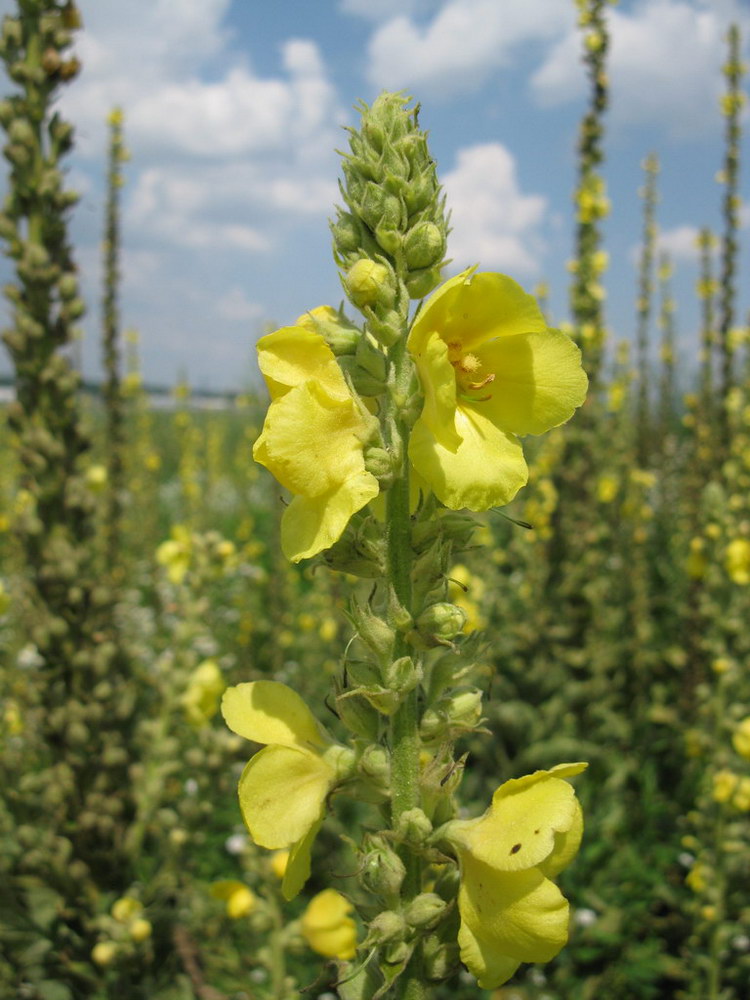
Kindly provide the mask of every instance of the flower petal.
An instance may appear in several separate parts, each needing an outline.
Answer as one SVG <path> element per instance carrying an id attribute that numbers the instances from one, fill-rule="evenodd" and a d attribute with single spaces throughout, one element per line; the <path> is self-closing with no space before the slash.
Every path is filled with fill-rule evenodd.
<path id="1" fill-rule="evenodd" d="M 559 889 L 537 869 L 511 873 L 500 872 L 461 851 L 460 856 L 462 873 L 458 901 L 462 923 L 468 927 L 480 948 L 486 962 L 489 956 L 504 956 L 518 962 L 546 962 L 555 956 L 568 940 L 569 906 Z M 482 979 L 481 985 L 488 987 L 497 985 Z M 477 976 L 479 971 L 469 966 Z"/>
<path id="2" fill-rule="evenodd" d="M 455 427 L 461 438 L 460 444 L 453 450 L 438 441 L 424 420 L 420 417 L 414 426 L 409 445 L 409 455 L 413 466 L 445 506 L 455 510 L 466 508 L 477 511 L 507 504 L 527 481 L 528 471 L 520 444 L 516 438 L 499 429 L 475 408 L 465 407 L 461 404 L 456 411 Z"/>
<path id="3" fill-rule="evenodd" d="M 580 804 L 576 798 L 575 803 L 575 812 L 570 829 L 563 832 L 555 832 L 555 843 L 552 853 L 542 862 L 537 866 L 547 878 L 553 878 L 571 862 L 579 849 L 583 833 L 583 814 Z"/>
<path id="4" fill-rule="evenodd" d="M 472 268 L 443 283 L 426 301 L 414 322 L 408 343 L 411 353 L 417 352 L 430 332 L 438 331 L 446 344 L 457 343 L 465 351 L 473 350 L 488 340 L 513 335 L 545 331 L 547 327 L 542 313 L 535 299 L 510 278 L 502 274 L 491 272 L 474 273 Z"/>
<path id="5" fill-rule="evenodd" d="M 455 427 L 456 393 L 456 378 L 454 369 L 449 360 L 447 344 L 437 332 L 430 332 L 413 352 L 425 398 L 421 419 L 429 428 L 434 437 L 447 448 L 454 449 L 460 444 L 460 438 Z"/>
<path id="6" fill-rule="evenodd" d="M 248 762 L 240 779 L 238 792 L 243 818 L 254 842 L 260 846 L 273 849 L 289 847 L 307 837 L 312 829 L 324 816 L 326 797 L 335 779 L 335 772 L 316 754 L 286 746 L 272 745 L 264 748 Z"/>
<path id="7" fill-rule="evenodd" d="M 331 742 L 315 717 L 298 693 L 283 683 L 266 680 L 242 683 L 227 688 L 222 698 L 221 711 L 228 727 L 237 734 L 256 743 L 273 744 L 305 750 L 325 747 Z"/>
<path id="8" fill-rule="evenodd" d="M 461 960 L 477 978 L 479 986 L 484 989 L 493 989 L 507 982 L 514 974 L 520 965 L 521 961 L 496 952 L 491 942 L 475 936 L 468 924 L 462 921 L 459 929 L 458 938 Z"/>
<path id="9" fill-rule="evenodd" d="M 293 493 L 311 497 L 320 496 L 346 480 L 364 471 L 363 443 L 370 436 L 374 419 L 363 414 L 350 394 L 345 399 L 331 395 L 324 386 L 316 382 L 307 382 L 293 388 L 272 403 L 267 413 L 262 433 L 253 449 L 254 458 L 269 469 L 280 483 Z"/>
<path id="10" fill-rule="evenodd" d="M 482 817 L 463 823 L 452 823 L 451 832 L 460 848 L 470 851 L 473 857 L 501 872 L 515 872 L 528 869 L 556 856 L 550 867 L 555 873 L 561 870 L 560 860 L 569 861 L 574 855 L 580 841 L 582 823 L 574 789 L 570 784 L 550 771 L 538 771 L 533 774 L 506 782 L 497 789 L 490 807 Z M 557 843 L 556 836 L 574 831 L 570 841 Z M 577 840 L 574 826 L 578 832 Z"/>
<path id="11" fill-rule="evenodd" d="M 282 883 L 282 894 L 287 901 L 294 899 L 305 884 L 311 873 L 311 853 L 313 843 L 322 825 L 322 818 L 311 826 L 307 834 L 292 846 L 287 860 Z"/>
<path id="12" fill-rule="evenodd" d="M 567 335 L 555 330 L 501 338 L 482 345 L 476 352 L 484 371 L 494 373 L 495 380 L 482 391 L 486 399 L 476 405 L 499 427 L 513 434 L 540 434 L 567 421 L 586 398 L 588 379 L 581 365 L 581 351 Z"/>
<path id="13" fill-rule="evenodd" d="M 259 365 L 273 401 L 282 396 L 292 388 L 312 379 L 321 384 L 331 395 L 346 399 L 350 394 L 342 373 L 330 348 L 321 334 L 299 326 L 292 326 L 279 329 L 261 338 L 257 344 Z"/>
<path id="14" fill-rule="evenodd" d="M 284 512 L 281 523 L 281 545 L 284 556 L 294 562 L 309 558 L 330 547 L 340 538 L 352 515 L 378 496 L 379 486 L 377 479 L 367 471 L 362 470 L 322 495 L 311 497 L 296 496 Z"/>

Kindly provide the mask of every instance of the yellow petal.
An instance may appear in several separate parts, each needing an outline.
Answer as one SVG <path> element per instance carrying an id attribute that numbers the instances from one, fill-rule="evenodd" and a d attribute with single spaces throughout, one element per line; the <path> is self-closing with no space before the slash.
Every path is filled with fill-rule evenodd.
<path id="1" fill-rule="evenodd" d="M 568 420 L 585 399 L 589 381 L 581 365 L 581 352 L 568 336 L 554 329 L 543 332 L 501 338 L 484 344 L 475 351 L 482 364 L 482 371 L 495 373 L 495 380 L 480 391 L 485 398 L 476 404 L 498 427 L 515 434 L 540 434 Z"/>
<path id="2" fill-rule="evenodd" d="M 550 855 L 537 866 L 547 878 L 553 878 L 571 862 L 579 849 L 583 833 L 583 814 L 580 804 L 576 798 L 575 803 L 575 812 L 570 829 L 563 832 L 556 832 L 554 848 Z"/>
<path id="3" fill-rule="evenodd" d="M 322 825 L 322 819 L 314 823 L 305 836 L 294 844 L 288 854 L 282 882 L 282 894 L 288 902 L 296 897 L 311 874 L 311 853 L 313 843 Z"/>
<path id="4" fill-rule="evenodd" d="M 438 331 L 446 344 L 460 344 L 463 351 L 471 351 L 488 340 L 513 335 L 546 331 L 546 323 L 536 300 L 508 276 L 492 272 L 474 273 L 472 268 L 442 284 L 426 302 L 414 322 L 408 343 L 411 353 L 417 352 L 430 332 Z"/>
<path id="5" fill-rule="evenodd" d="M 326 889 L 313 897 L 302 916 L 300 925 L 303 937 L 314 951 L 326 957 L 344 960 L 354 957 L 356 950 L 356 925 L 349 915 L 353 908 L 352 904 L 334 889 Z"/>
<path id="6" fill-rule="evenodd" d="M 462 873 L 458 901 L 461 921 L 471 936 L 464 932 L 459 938 L 462 945 L 462 959 L 478 978 L 483 988 L 493 988 L 500 984 L 494 978 L 498 971 L 504 973 L 509 966 L 508 960 L 520 962 L 546 962 L 555 956 L 567 941 L 569 906 L 558 888 L 536 869 L 512 873 L 500 872 L 460 851 Z"/>
<path id="7" fill-rule="evenodd" d="M 459 846 L 471 852 L 472 856 L 501 872 L 515 872 L 531 868 L 555 855 L 550 867 L 556 872 L 562 869 L 559 860 L 572 858 L 580 842 L 581 818 L 573 787 L 553 771 L 538 771 L 533 774 L 506 782 L 496 790 L 491 806 L 481 818 L 453 825 Z M 557 843 L 555 836 L 574 831 L 571 840 Z M 568 774 L 572 765 L 563 765 L 562 772 Z"/>
<path id="8" fill-rule="evenodd" d="M 420 418 L 426 425 L 434 436 L 447 448 L 454 449 L 460 444 L 460 438 L 455 427 L 456 393 L 456 381 L 455 372 L 449 360 L 447 344 L 437 332 L 430 332 L 413 352 L 424 394 L 424 407 Z"/>
<path id="9" fill-rule="evenodd" d="M 335 771 L 317 755 L 309 751 L 274 745 L 266 747 L 254 756 L 245 767 L 239 783 L 239 800 L 244 821 L 255 843 L 263 847 L 275 849 L 288 847 L 305 838 L 324 815 L 326 797 L 335 779 Z"/>
<path id="10" fill-rule="evenodd" d="M 514 974 L 520 965 L 521 961 L 497 952 L 486 939 L 476 937 L 467 923 L 462 921 L 459 928 L 458 939 L 461 960 L 477 978 L 479 987 L 486 989 L 493 989 L 506 983 Z"/>
<path id="11" fill-rule="evenodd" d="M 253 452 L 255 459 L 269 469 L 279 482 L 293 493 L 311 497 L 320 496 L 346 480 L 364 471 L 363 444 L 371 434 L 374 418 L 366 417 L 357 406 L 351 395 L 341 398 L 329 394 L 325 387 L 316 382 L 307 382 L 292 389 L 269 406 L 261 436 L 256 442 Z"/>
<path id="12" fill-rule="evenodd" d="M 224 693 L 221 708 L 227 726 L 240 736 L 258 743 L 273 744 L 306 750 L 325 747 L 330 741 L 322 728 L 306 704 L 296 691 L 281 682 L 262 680 L 230 686 Z"/>
<path id="13" fill-rule="evenodd" d="M 466 508 L 477 511 L 507 504 L 527 481 L 528 473 L 521 446 L 516 438 L 499 429 L 475 409 L 459 406 L 456 412 L 455 427 L 461 438 L 460 444 L 453 450 L 439 442 L 421 417 L 417 420 L 410 439 L 409 456 L 415 469 L 445 506 L 455 510 Z"/>
<path id="14" fill-rule="evenodd" d="M 312 379 L 316 381 L 332 395 L 343 399 L 349 397 L 349 391 L 342 373 L 330 348 L 320 333 L 298 326 L 281 328 L 261 338 L 257 344 L 259 366 L 266 382 L 272 399 L 277 399 L 292 388 Z"/>
<path id="15" fill-rule="evenodd" d="M 309 558 L 330 547 L 340 538 L 352 515 L 378 496 L 379 486 L 377 479 L 367 471 L 363 470 L 337 484 L 326 493 L 313 497 L 296 496 L 284 512 L 281 523 L 281 545 L 284 556 L 294 562 Z"/>

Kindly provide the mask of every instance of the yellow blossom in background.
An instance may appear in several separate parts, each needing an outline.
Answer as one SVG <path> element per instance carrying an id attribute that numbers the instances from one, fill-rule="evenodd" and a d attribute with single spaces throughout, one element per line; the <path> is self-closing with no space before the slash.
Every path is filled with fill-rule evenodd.
<path id="1" fill-rule="evenodd" d="M 152 925 L 147 919 L 141 918 L 137 918 L 131 922 L 128 931 L 130 938 L 137 943 L 141 943 L 149 938 L 152 933 Z"/>
<path id="2" fill-rule="evenodd" d="M 743 777 L 739 779 L 732 801 L 733 806 L 739 810 L 745 812 L 750 811 L 750 777 Z"/>
<path id="3" fill-rule="evenodd" d="M 243 882 L 236 880 L 222 880 L 212 884 L 209 891 L 213 897 L 226 903 L 226 914 L 232 919 L 240 919 L 248 915 L 256 908 L 257 898 L 250 888 Z"/>
<path id="4" fill-rule="evenodd" d="M 708 565 L 708 561 L 705 552 L 705 540 L 700 537 L 693 537 L 690 542 L 690 549 L 686 564 L 686 570 L 689 576 L 693 579 L 701 579 L 705 574 Z"/>
<path id="5" fill-rule="evenodd" d="M 465 612 L 466 618 L 463 628 L 465 634 L 482 629 L 486 626 L 486 621 L 482 615 L 480 603 L 484 593 L 485 587 L 484 581 L 479 577 L 475 575 L 463 564 L 457 564 L 449 571 L 449 599 Z"/>
<path id="6" fill-rule="evenodd" d="M 750 760 L 750 716 L 749 716 L 740 721 L 732 736 L 732 743 L 737 753 L 744 758 Z"/>
<path id="7" fill-rule="evenodd" d="M 107 966 L 113 962 L 117 953 L 117 947 L 115 943 L 111 941 L 101 941 L 96 944 L 92 950 L 91 957 L 94 963 L 100 966 Z"/>
<path id="8" fill-rule="evenodd" d="M 7 612 L 10 605 L 10 597 L 6 589 L 4 582 L 0 579 L 0 615 L 3 615 Z"/>
<path id="9" fill-rule="evenodd" d="M 271 856 L 271 869 L 274 875 L 280 880 L 284 877 L 289 859 L 290 853 L 288 850 L 277 850 Z"/>
<path id="10" fill-rule="evenodd" d="M 302 916 L 300 925 L 302 934 L 311 949 L 324 957 L 346 960 L 355 957 L 357 938 L 355 922 L 349 915 L 354 909 L 351 903 L 334 889 L 325 889 L 312 898 Z"/>
<path id="11" fill-rule="evenodd" d="M 619 481 L 617 477 L 611 474 L 603 474 L 598 478 L 597 485 L 597 496 L 600 502 L 607 504 L 612 502 L 617 495 L 619 487 Z"/>
<path id="12" fill-rule="evenodd" d="M 527 481 L 528 471 L 518 435 L 542 433 L 568 420 L 586 396 L 587 378 L 581 366 L 580 350 L 564 333 L 549 329 L 535 300 L 510 278 L 497 273 L 476 273 L 470 269 L 447 281 L 427 299 L 412 327 L 407 343 L 418 371 L 425 398 L 423 410 L 414 427 L 409 444 L 410 461 L 419 475 L 447 508 L 481 510 L 508 503 Z"/>
<path id="13" fill-rule="evenodd" d="M 545 962 L 551 960 L 568 941 L 569 904 L 551 879 L 567 866 L 578 850 L 583 830 L 582 812 L 572 787 L 566 779 L 584 771 L 586 763 L 570 763 L 505 782 L 495 792 L 491 806 L 483 816 L 473 820 L 454 820 L 446 826 L 445 836 L 457 849 L 461 875 L 458 903 L 461 923 L 458 937 L 462 960 L 486 990 L 504 984 L 523 962 Z"/>
<path id="14" fill-rule="evenodd" d="M 160 544 L 156 552 L 156 559 L 158 563 L 166 568 L 168 578 L 173 584 L 178 585 L 182 583 L 189 569 L 192 555 L 193 545 L 191 532 L 186 526 L 177 524 L 173 526 L 170 532 L 170 539 Z"/>
<path id="15" fill-rule="evenodd" d="M 730 577 L 734 583 L 744 586 L 750 584 L 750 539 L 744 538 L 737 538 L 730 542 L 725 551 L 725 567 Z"/>
<path id="16" fill-rule="evenodd" d="M 696 862 L 689 871 L 685 879 L 686 884 L 696 893 L 701 893 L 707 889 L 709 872 L 705 865 L 701 864 L 700 862 Z"/>
<path id="17" fill-rule="evenodd" d="M 88 487 L 95 493 L 100 493 L 106 488 L 108 477 L 105 465 L 96 464 L 88 467 L 85 474 L 85 480 Z"/>
<path id="18" fill-rule="evenodd" d="M 334 743 L 297 693 L 285 684 L 271 681 L 255 681 L 226 688 L 222 702 L 222 713 L 229 728 L 240 736 L 257 743 L 267 744 L 247 764 L 241 776 L 238 790 L 241 812 L 254 843 L 270 849 L 289 848 L 290 853 L 281 891 L 287 900 L 296 896 L 309 876 L 312 844 L 325 816 L 326 800 L 333 787 L 348 776 L 354 761 L 354 752 Z"/>
<path id="19" fill-rule="evenodd" d="M 139 916 L 143 909 L 143 905 L 138 899 L 128 896 L 117 899 L 112 907 L 111 912 L 113 918 L 120 923 L 127 923 L 135 917 Z"/>
<path id="20" fill-rule="evenodd" d="M 227 686 L 217 662 L 209 658 L 201 663 L 190 676 L 187 688 L 183 694 L 181 699 L 188 721 L 195 725 L 202 725 L 208 722 L 217 712 L 220 698 Z"/>
<path id="21" fill-rule="evenodd" d="M 713 776 L 712 798 L 719 803 L 725 803 L 729 802 L 736 789 L 738 782 L 738 775 L 727 769 L 723 769 L 716 772 Z"/>
<path id="22" fill-rule="evenodd" d="M 259 364 L 272 399 L 262 431 L 253 448 L 253 457 L 267 469 L 295 496 L 281 518 L 281 543 L 285 556 L 295 562 L 313 556 L 335 544 L 353 515 L 379 494 L 378 480 L 365 469 L 364 446 L 377 431 L 378 423 L 352 394 L 331 350 L 321 335 L 303 327 L 287 327 L 261 338 L 257 345 Z"/>

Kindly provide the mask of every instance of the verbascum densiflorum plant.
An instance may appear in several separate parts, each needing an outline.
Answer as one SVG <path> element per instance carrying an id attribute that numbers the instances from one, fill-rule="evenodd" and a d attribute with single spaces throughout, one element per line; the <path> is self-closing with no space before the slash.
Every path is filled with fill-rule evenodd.
<path id="1" fill-rule="evenodd" d="M 282 889 L 288 900 L 299 894 L 313 869 L 322 880 L 314 838 L 341 796 L 350 796 L 368 810 L 365 833 L 347 838 L 357 855 L 360 891 L 350 895 L 364 926 L 349 955 L 337 953 L 341 997 L 427 997 L 432 984 L 451 978 L 463 963 L 489 988 L 507 981 L 521 962 L 550 960 L 567 940 L 567 904 L 551 880 L 575 854 L 583 825 L 569 779 L 585 765 L 563 765 L 501 785 L 487 814 L 473 821 L 460 818 L 456 795 L 467 756 L 454 750 L 455 742 L 482 728 L 482 645 L 462 606 L 451 601 L 451 571 L 461 551 L 482 540 L 471 514 L 509 503 L 528 479 L 520 436 L 545 432 L 569 420 L 588 390 L 578 347 L 562 332 L 549 329 L 537 303 L 510 277 L 469 267 L 440 285 L 448 232 L 440 184 L 417 114 L 402 95 L 385 93 L 362 112 L 343 162 L 342 207 L 331 227 L 344 293 L 363 317 L 359 324 L 331 306 L 319 306 L 258 342 L 258 358 L 271 400 L 253 455 L 293 494 L 281 520 L 281 548 L 292 562 L 311 558 L 369 583 L 367 594 L 351 593 L 348 614 L 355 631 L 333 683 L 334 734 L 327 733 L 299 692 L 275 680 L 256 680 L 228 688 L 221 707 L 231 730 L 263 747 L 244 768 L 239 787 L 241 813 L 256 845 L 290 852 Z M 349 909 L 339 903 L 337 913 L 349 918 Z"/>

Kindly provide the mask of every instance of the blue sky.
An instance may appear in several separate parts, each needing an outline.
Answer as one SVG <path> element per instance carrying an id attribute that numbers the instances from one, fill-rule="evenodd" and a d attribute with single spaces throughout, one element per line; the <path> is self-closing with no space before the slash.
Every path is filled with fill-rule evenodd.
<path id="1" fill-rule="evenodd" d="M 146 378 L 170 384 L 182 372 L 198 387 L 238 389 L 256 377 L 252 346 L 266 325 L 286 325 L 312 306 L 342 299 L 327 224 L 337 197 L 338 157 L 333 150 L 346 144 L 342 126 L 356 122 L 355 101 L 371 101 L 381 89 L 404 89 L 419 101 L 453 217 L 449 247 L 454 271 L 473 263 L 510 274 L 530 289 L 543 278 L 551 287 L 550 311 L 557 321 L 566 317 L 577 125 L 585 105 L 586 87 L 572 0 L 144 0 L 79 0 L 86 26 L 76 43 L 84 73 L 66 90 L 61 107 L 77 126 L 78 145 L 69 162 L 69 183 L 83 195 L 71 223 L 88 309 L 83 361 L 87 375 L 97 375 L 101 243 L 107 112 L 117 103 L 124 108 L 126 141 L 132 155 L 123 192 L 122 325 L 138 328 Z M 702 224 L 720 229 L 722 121 L 718 108 L 727 24 L 736 21 L 750 39 L 749 0 L 623 0 L 610 10 L 612 103 L 607 125 L 605 174 L 614 210 L 604 226 L 610 259 L 607 314 L 615 339 L 632 337 L 640 215 L 641 160 L 652 150 L 662 159 L 660 220 L 662 244 L 675 255 L 679 339 L 686 362 L 694 355 L 696 335 L 694 235 Z M 750 302 L 746 281 L 740 298 L 743 312 Z M 12 0 L 0 0 L 0 14 L 13 9 Z M 750 213 L 742 212 L 746 236 Z"/>

